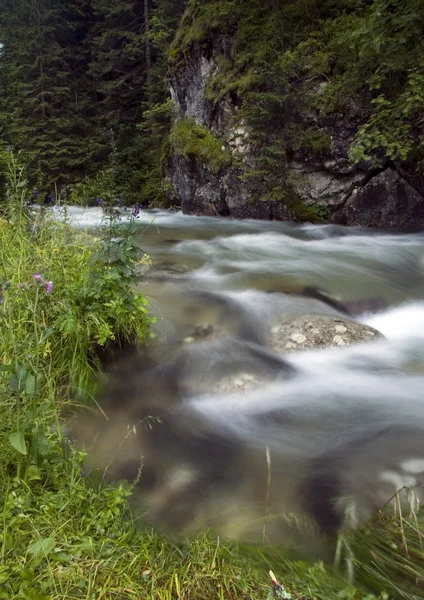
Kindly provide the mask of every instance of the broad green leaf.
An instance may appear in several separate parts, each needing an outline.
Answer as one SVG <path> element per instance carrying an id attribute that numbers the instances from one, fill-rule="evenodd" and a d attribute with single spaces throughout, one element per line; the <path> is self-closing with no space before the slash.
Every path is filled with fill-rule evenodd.
<path id="1" fill-rule="evenodd" d="M 34 396 L 36 389 L 36 380 L 35 376 L 31 373 L 28 373 L 26 377 L 25 388 L 26 393 L 30 396 Z"/>
<path id="2" fill-rule="evenodd" d="M 11 434 L 10 433 L 9 439 L 8 437 L 10 443 L 14 449 L 18 451 L 20 454 L 25 455 L 27 454 L 27 448 L 25 438 L 23 433 L 19 432 L 15 432 Z"/>
<path id="3" fill-rule="evenodd" d="M 30 545 L 27 552 L 36 558 L 43 558 L 48 556 L 54 550 L 56 543 L 54 538 L 45 538 L 34 542 Z"/>

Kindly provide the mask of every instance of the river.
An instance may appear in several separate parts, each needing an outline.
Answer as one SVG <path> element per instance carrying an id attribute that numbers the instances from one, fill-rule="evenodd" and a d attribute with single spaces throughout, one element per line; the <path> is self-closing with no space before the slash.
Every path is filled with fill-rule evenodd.
<path id="1" fill-rule="evenodd" d="M 259 339 L 284 317 L 302 314 L 339 314 L 336 308 L 303 294 L 302 289 L 317 288 L 348 307 L 356 320 L 379 330 L 385 338 L 371 343 L 292 354 L 287 359 L 298 375 L 277 377 L 258 388 L 242 394 L 217 392 L 211 388 L 199 396 L 184 398 L 184 432 L 161 437 L 161 484 L 142 507 L 165 507 L 165 513 L 186 522 L 187 504 L 194 506 L 192 521 L 221 530 L 232 537 L 251 539 L 281 537 L 281 530 L 275 525 L 278 515 L 297 514 L 297 506 L 304 506 L 305 481 L 309 481 L 309 493 L 320 495 L 324 481 L 325 495 L 346 493 L 358 503 L 354 520 L 365 518 L 392 489 L 423 484 L 424 452 L 421 442 L 424 431 L 424 232 L 377 231 L 331 225 L 317 225 L 187 216 L 178 212 L 155 210 L 140 212 L 135 235 L 153 263 L 140 287 L 150 300 L 151 311 L 159 317 L 154 331 L 170 344 L 192 339 L 199 326 L 221 328 L 238 337 L 246 329 Z M 75 227 L 90 229 L 101 225 L 102 209 L 69 207 L 68 218 Z M 201 348 L 207 362 L 195 363 L 200 357 L 192 354 L 194 368 L 210 369 L 208 361 L 218 351 L 220 361 L 231 363 L 239 347 L 215 347 L 206 340 Z M 315 503 L 314 510 L 326 511 L 328 507 Z M 166 461 L 173 463 L 173 470 L 166 471 Z M 237 450 L 233 448 L 231 439 L 237 439 Z M 107 443 L 116 438 L 107 433 Z M 194 484 L 200 472 L 202 482 Z M 272 515 L 272 526 L 265 527 Z M 196 443 L 191 437 L 196 428 Z"/>

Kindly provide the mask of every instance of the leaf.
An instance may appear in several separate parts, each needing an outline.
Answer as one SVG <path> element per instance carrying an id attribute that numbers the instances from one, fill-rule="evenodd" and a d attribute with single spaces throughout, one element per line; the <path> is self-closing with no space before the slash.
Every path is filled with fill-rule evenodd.
<path id="1" fill-rule="evenodd" d="M 27 449 L 24 434 L 20 432 L 14 432 L 8 437 L 9 441 L 13 448 L 19 452 L 20 454 L 25 455 L 27 454 Z"/>
<path id="2" fill-rule="evenodd" d="M 26 393 L 30 396 L 34 396 L 36 389 L 36 380 L 35 376 L 31 373 L 28 373 L 26 377 L 25 388 Z"/>
<path id="3" fill-rule="evenodd" d="M 36 559 L 48 557 L 50 553 L 51 554 L 55 547 L 56 543 L 54 538 L 45 538 L 34 542 L 30 545 L 28 549 L 28 553 L 32 555 Z"/>
<path id="4" fill-rule="evenodd" d="M 41 339 L 41 343 L 43 343 L 54 333 L 55 329 L 54 327 L 50 327 L 45 330 Z"/>
<path id="5" fill-rule="evenodd" d="M 25 585 L 21 585 L 20 589 L 19 590 L 19 595 L 18 597 L 23 599 L 24 600 L 49 600 L 49 597 L 41 594 L 34 588 L 32 587 L 26 587 Z"/>
<path id="6" fill-rule="evenodd" d="M 30 467 L 28 469 L 27 477 L 29 481 L 41 480 L 41 478 L 39 470 L 35 465 L 30 465 Z"/>
<path id="7" fill-rule="evenodd" d="M 39 454 L 43 457 L 47 456 L 51 449 L 52 445 L 49 439 L 42 430 L 36 428 L 32 430 L 33 438 L 33 442 Z"/>

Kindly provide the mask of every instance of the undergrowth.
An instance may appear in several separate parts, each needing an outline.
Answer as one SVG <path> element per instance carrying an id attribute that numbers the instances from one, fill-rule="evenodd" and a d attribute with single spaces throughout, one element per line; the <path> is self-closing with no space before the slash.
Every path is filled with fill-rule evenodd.
<path id="1" fill-rule="evenodd" d="M 277 596 L 300 600 L 418 598 L 424 577 L 420 513 L 396 518 L 381 517 L 368 529 L 343 538 L 339 572 L 323 565 L 288 561 L 277 549 L 248 548 L 226 543 L 204 533 L 192 540 L 172 540 L 144 528 L 141 518 L 129 508 L 130 485 L 111 485 L 102 480 L 89 485 L 84 473 L 85 455 L 71 446 L 63 435 L 62 415 L 75 400 L 93 393 L 96 368 L 94 348 L 117 338 L 141 342 L 149 333 L 149 320 L 145 299 L 132 290 L 137 277 L 140 251 L 113 221 L 100 238 L 75 232 L 66 222 L 59 223 L 40 213 L 32 215 L 28 207 L 25 173 L 16 156 L 9 153 L 2 157 L 5 202 L 0 223 L 0 357 L 0 598 L 10 600 L 134 600 L 259 600 L 273 597 L 267 572 L 271 567 L 287 590 L 275 589 Z M 344 576 L 345 567 L 355 576 L 356 588 L 348 584 Z"/>

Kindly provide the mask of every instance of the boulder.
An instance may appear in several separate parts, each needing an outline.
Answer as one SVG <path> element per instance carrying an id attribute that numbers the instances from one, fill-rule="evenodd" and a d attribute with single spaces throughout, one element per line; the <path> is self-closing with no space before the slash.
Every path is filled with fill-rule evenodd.
<path id="1" fill-rule="evenodd" d="M 272 328 L 269 339 L 269 348 L 280 354 L 285 354 L 304 350 L 331 347 L 345 347 L 384 338 L 380 332 L 368 326 L 345 318 L 320 315 L 303 315 L 282 320 L 279 324 Z M 214 385 L 215 392 L 226 394 L 239 393 L 245 393 L 265 384 L 270 381 L 256 374 L 241 372 L 225 377 Z M 213 328 L 208 333 L 213 336 Z M 194 342 L 194 337 L 189 340 Z"/>
<path id="2" fill-rule="evenodd" d="M 382 334 L 376 330 L 366 325 L 341 317 L 318 315 L 304 315 L 283 320 L 271 330 L 270 346 L 276 353 L 286 353 L 309 349 L 352 345 L 363 342 L 367 342 L 383 338 Z"/>

